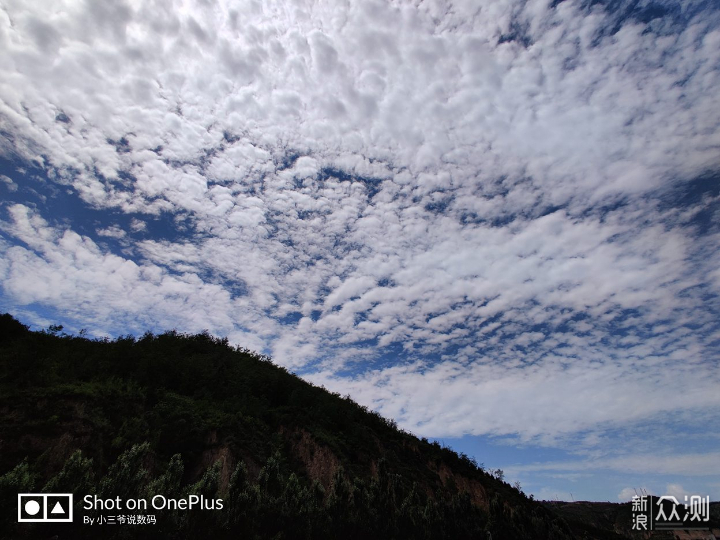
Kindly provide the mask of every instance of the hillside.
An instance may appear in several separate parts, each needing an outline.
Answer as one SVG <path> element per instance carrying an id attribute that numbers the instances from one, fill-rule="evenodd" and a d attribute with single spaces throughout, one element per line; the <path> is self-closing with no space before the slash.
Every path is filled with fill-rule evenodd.
<path id="1" fill-rule="evenodd" d="M 65 335 L 59 326 L 35 333 L 7 314 L 0 316 L 0 506 L 0 538 L 193 538 L 201 535 L 216 538 L 468 538 L 519 539 L 621 538 L 617 534 L 562 517 L 485 471 L 474 460 L 398 429 L 394 423 L 346 398 L 311 385 L 261 356 L 206 334 L 186 335 L 175 332 L 104 340 Z M 223 502 L 223 510 L 154 510 L 157 524 L 97 528 L 82 523 L 83 515 L 97 519 L 103 512 L 82 508 L 84 494 L 107 498 L 187 497 L 192 494 Z M 17 492 L 74 492 L 76 517 L 73 524 L 16 524 Z"/>

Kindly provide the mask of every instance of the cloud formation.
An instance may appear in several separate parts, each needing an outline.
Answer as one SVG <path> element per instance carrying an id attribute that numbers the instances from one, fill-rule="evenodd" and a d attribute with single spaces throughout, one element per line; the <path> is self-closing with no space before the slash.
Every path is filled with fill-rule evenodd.
<path id="1" fill-rule="evenodd" d="M 663 415 L 682 414 L 717 423 L 720 344 L 720 192 L 717 187 L 720 154 L 720 11 L 703 3 L 622 4 L 611 10 L 601 3 L 496 0 L 479 7 L 467 2 L 260 3 L 144 2 L 59 2 L 48 4 L 3 0 L 0 16 L 0 111 L 4 188 L 0 269 L 3 306 L 32 314 L 32 304 L 59 310 L 67 327 L 88 327 L 96 335 L 171 328 L 228 335 L 234 342 L 272 354 L 275 360 L 398 420 L 405 428 L 430 436 L 486 434 L 551 445 L 577 437 L 585 451 L 599 446 L 589 434 L 663 424 Z"/>

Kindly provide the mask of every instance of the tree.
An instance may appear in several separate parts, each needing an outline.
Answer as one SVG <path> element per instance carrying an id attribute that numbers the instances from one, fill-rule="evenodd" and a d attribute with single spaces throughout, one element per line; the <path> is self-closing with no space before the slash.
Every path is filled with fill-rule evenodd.
<path id="1" fill-rule="evenodd" d="M 92 464 L 92 459 L 84 458 L 80 450 L 76 450 L 66 461 L 61 471 L 48 481 L 42 491 L 48 493 L 80 493 L 87 494 L 94 493 L 96 486 L 96 482 L 95 475 Z"/>
<path id="2" fill-rule="evenodd" d="M 33 492 L 35 485 L 35 478 L 30 469 L 27 459 L 25 459 L 10 471 L 0 477 L 0 508 L 5 509 L 10 509 L 15 508 L 18 493 L 22 493 Z M 4 511 L 0 513 L 0 531 L 7 531 L 14 522 L 16 517 L 12 511 Z"/>
<path id="3" fill-rule="evenodd" d="M 123 500 L 136 497 L 143 491 L 147 477 L 147 472 L 144 466 L 144 462 L 149 451 L 150 445 L 146 442 L 142 444 L 137 444 L 121 454 L 100 483 L 98 493 L 101 498 L 114 498 L 119 496 Z"/>

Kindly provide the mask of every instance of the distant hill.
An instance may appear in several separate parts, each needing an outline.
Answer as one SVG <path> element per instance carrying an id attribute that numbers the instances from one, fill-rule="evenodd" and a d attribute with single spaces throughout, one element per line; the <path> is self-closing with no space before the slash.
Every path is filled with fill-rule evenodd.
<path id="1" fill-rule="evenodd" d="M 542 503 L 550 510 L 577 526 L 588 526 L 592 528 L 615 532 L 625 538 L 636 540 L 645 540 L 649 538 L 653 540 L 720 540 L 720 502 L 710 502 L 710 523 L 694 523 L 702 526 L 695 530 L 680 530 L 664 531 L 656 530 L 649 533 L 632 529 L 632 516 L 631 505 L 605 502 L 589 502 L 585 501 L 571 502 L 559 502 L 553 501 Z M 648 496 L 647 503 L 649 508 L 654 508 L 657 500 L 655 496 Z"/>
<path id="2" fill-rule="evenodd" d="M 188 335 L 172 332 L 100 341 L 65 335 L 58 326 L 34 333 L 7 313 L 0 320 L 0 538 L 201 538 L 485 539 L 500 540 L 547 539 L 623 539 L 603 522 L 572 516 L 532 500 L 467 457 L 398 429 L 394 423 L 344 397 L 311 385 L 262 356 L 207 334 Z M 121 513 L 83 509 L 86 493 L 105 499 L 119 497 L 151 500 L 157 494 L 178 500 L 194 494 L 206 501 L 222 500 L 223 510 L 151 510 L 140 513 L 155 515 L 156 525 L 86 525 L 82 519 Z M 17 522 L 17 494 L 28 492 L 75 493 L 75 523 L 30 524 Z"/>

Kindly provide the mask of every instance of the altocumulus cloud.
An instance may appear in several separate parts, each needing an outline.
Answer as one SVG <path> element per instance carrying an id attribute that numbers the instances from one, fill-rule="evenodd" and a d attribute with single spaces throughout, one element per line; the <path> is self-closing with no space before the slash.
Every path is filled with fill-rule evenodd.
<path id="1" fill-rule="evenodd" d="M 531 1 L 445 2 L 216 2 L 211 9 L 199 2 L 29 2 L 1 0 L 0 23 L 0 105 L 3 205 L 0 271 L 3 307 L 40 324 L 53 309 L 68 327 L 87 327 L 96 335 L 171 328 L 228 335 L 234 342 L 271 353 L 277 362 L 396 418 L 402 426 L 428 436 L 492 435 L 552 446 L 575 441 L 580 452 L 603 454 L 606 466 L 620 471 L 630 461 L 616 452 L 618 433 L 645 432 L 646 447 L 676 451 L 664 442 L 670 430 L 719 424 L 720 212 L 720 11 L 709 2 L 601 3 Z M 689 475 L 718 460 L 702 443 L 690 444 L 678 470 Z"/>

